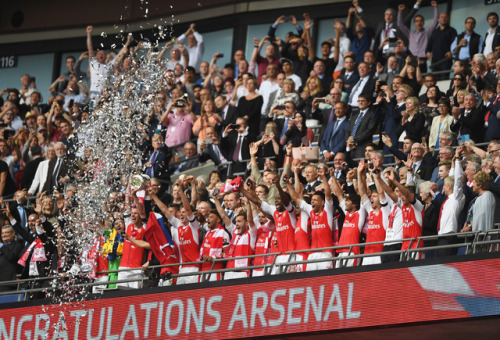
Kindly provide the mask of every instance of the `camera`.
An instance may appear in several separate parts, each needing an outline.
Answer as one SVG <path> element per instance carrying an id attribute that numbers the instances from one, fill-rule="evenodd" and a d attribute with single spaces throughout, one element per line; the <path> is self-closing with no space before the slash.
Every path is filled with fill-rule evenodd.
<path id="1" fill-rule="evenodd" d="M 318 103 L 325 103 L 326 101 L 326 99 L 324 98 L 317 98 L 316 101 Z"/>
<path id="2" fill-rule="evenodd" d="M 213 143 L 213 139 L 211 138 L 205 138 L 204 141 L 205 144 L 211 144 Z"/>
<path id="3" fill-rule="evenodd" d="M 230 128 L 235 130 L 240 128 L 240 125 L 238 124 L 230 124 Z"/>
<path id="4" fill-rule="evenodd" d="M 374 164 L 372 163 L 369 164 L 369 169 L 373 170 L 374 168 Z"/>
<path id="5" fill-rule="evenodd" d="M 215 188 L 212 192 L 212 197 L 216 197 L 219 193 L 219 189 Z"/>
<path id="6" fill-rule="evenodd" d="M 280 105 L 276 106 L 276 109 L 279 110 L 285 110 L 285 105 Z"/>
<path id="7" fill-rule="evenodd" d="M 176 107 L 183 108 L 185 104 L 182 100 L 177 100 L 174 105 L 174 107 Z"/>
<path id="8" fill-rule="evenodd" d="M 224 54 L 222 53 L 217 53 L 216 56 L 218 58 L 223 58 L 224 56 Z"/>

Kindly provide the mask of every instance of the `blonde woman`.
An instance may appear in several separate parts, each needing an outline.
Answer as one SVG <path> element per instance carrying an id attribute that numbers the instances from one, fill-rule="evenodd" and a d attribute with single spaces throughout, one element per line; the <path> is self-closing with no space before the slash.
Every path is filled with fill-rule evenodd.
<path id="1" fill-rule="evenodd" d="M 451 132 L 450 127 L 453 121 L 453 117 L 450 112 L 449 100 L 444 98 L 439 101 L 438 106 L 438 111 L 440 115 L 433 118 L 430 130 L 429 141 L 429 145 L 431 149 L 439 149 L 439 136 L 443 133 L 447 133 Z"/>
<path id="2" fill-rule="evenodd" d="M 419 101 L 417 97 L 408 97 L 406 100 L 406 111 L 402 111 L 402 117 L 401 126 L 399 129 L 400 136 L 399 141 L 403 141 L 405 136 L 409 135 L 415 137 L 418 142 L 425 134 L 425 115 L 419 111 Z"/>

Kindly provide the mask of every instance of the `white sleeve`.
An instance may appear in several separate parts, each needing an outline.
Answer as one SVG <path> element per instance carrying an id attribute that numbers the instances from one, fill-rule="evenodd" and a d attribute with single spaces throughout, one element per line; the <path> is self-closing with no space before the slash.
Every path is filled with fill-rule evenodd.
<path id="1" fill-rule="evenodd" d="M 198 231 L 199 230 L 201 226 L 198 220 L 196 219 L 194 214 L 190 215 L 192 216 L 188 216 L 189 225 L 192 230 L 193 233 Z"/>
<path id="2" fill-rule="evenodd" d="M 415 199 L 415 203 L 413 204 L 412 205 L 416 211 L 420 212 L 424 209 L 424 205 L 417 199 Z"/>
<path id="3" fill-rule="evenodd" d="M 261 223 L 260 223 L 258 214 L 256 215 L 254 215 L 253 218 L 253 222 L 256 228 L 257 228 L 261 227 Z"/>
<path id="4" fill-rule="evenodd" d="M 361 210 L 365 210 L 366 213 L 369 213 L 371 211 L 371 207 L 370 200 L 367 198 L 365 198 L 361 203 L 360 211 Z"/>
<path id="5" fill-rule="evenodd" d="M 324 208 L 327 214 L 327 218 L 329 222 L 329 225 L 332 230 L 334 229 L 333 225 L 334 221 L 334 207 L 333 200 L 326 200 L 325 203 L 325 208 Z"/>
<path id="6" fill-rule="evenodd" d="M 359 215 L 359 220 L 358 227 L 360 231 L 362 231 L 364 227 L 366 218 L 367 216 L 367 210 L 365 209 L 361 209 L 358 211 Z M 370 204 L 370 202 L 368 198 L 364 198 L 366 199 L 360 204 L 362 207 Z"/>
<path id="7" fill-rule="evenodd" d="M 249 228 L 250 242 L 250 246 L 253 248 L 251 249 L 255 249 L 256 241 L 258 233 L 258 228 L 257 228 L 254 226 L 253 228 Z"/>
<path id="8" fill-rule="evenodd" d="M 182 226 L 182 224 L 180 220 L 178 219 L 173 215 L 171 215 L 171 216 L 168 220 L 169 223 L 176 229 L 181 226 Z"/>
<path id="9" fill-rule="evenodd" d="M 342 199 L 339 203 L 340 208 L 341 208 L 345 215 L 347 213 L 346 208 L 345 199 Z"/>
<path id="10" fill-rule="evenodd" d="M 234 223 L 232 223 L 228 226 L 226 226 L 227 231 L 231 234 L 230 236 L 231 238 L 234 234 L 234 230 L 235 232 L 236 227 Z"/>
<path id="11" fill-rule="evenodd" d="M 269 215 L 273 215 L 276 210 L 275 206 L 271 206 L 271 205 L 264 201 L 262 201 L 261 206 L 262 207 L 260 207 L 262 211 L 269 214 Z"/>
<path id="12" fill-rule="evenodd" d="M 299 205 L 299 209 L 300 207 L 301 211 L 305 211 L 308 215 L 313 210 L 312 206 L 306 202 L 304 201 L 306 200 L 301 200 L 300 204 Z"/>

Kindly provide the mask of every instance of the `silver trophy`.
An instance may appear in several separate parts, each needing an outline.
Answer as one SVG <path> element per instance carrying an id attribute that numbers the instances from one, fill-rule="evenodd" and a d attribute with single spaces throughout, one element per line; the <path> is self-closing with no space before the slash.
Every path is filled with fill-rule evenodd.
<path id="1" fill-rule="evenodd" d="M 146 187 L 146 183 L 150 181 L 150 177 L 146 175 L 142 174 L 135 174 L 137 175 L 133 175 L 130 179 L 131 187 L 133 190 L 144 190 Z"/>

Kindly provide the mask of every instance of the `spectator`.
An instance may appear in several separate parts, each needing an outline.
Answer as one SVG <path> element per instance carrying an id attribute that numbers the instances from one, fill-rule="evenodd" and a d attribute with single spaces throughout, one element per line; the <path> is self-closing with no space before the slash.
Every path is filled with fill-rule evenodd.
<path id="1" fill-rule="evenodd" d="M 359 111 L 357 114 L 353 114 L 350 119 L 350 125 L 346 134 L 347 151 L 351 151 L 352 158 L 356 158 L 363 157 L 365 146 L 371 142 L 373 133 L 375 129 L 376 125 L 373 109 L 370 108 L 371 100 L 371 95 L 367 94 L 360 94 L 358 99 Z"/>
<path id="2" fill-rule="evenodd" d="M 438 21 L 438 16 L 437 1 L 431 1 L 431 4 L 434 9 L 434 15 L 433 22 L 426 30 L 424 27 L 425 22 L 423 16 L 419 15 L 415 16 L 414 21 L 416 30 L 412 31 L 403 23 L 402 12 L 405 8 L 406 5 L 400 4 L 398 8 L 398 26 L 403 34 L 409 39 L 409 49 L 414 56 L 418 58 L 418 66 L 422 73 L 427 72 L 427 64 L 426 66 L 427 57 L 425 52 L 428 42 L 435 27 Z"/>
<path id="3" fill-rule="evenodd" d="M 246 81 L 246 87 L 248 91 L 248 94 L 240 98 L 238 102 L 237 109 L 237 113 L 238 117 L 246 118 L 245 119 L 248 124 L 248 135 L 251 140 L 255 140 L 260 133 L 260 124 L 261 112 L 263 104 L 263 99 L 261 95 L 256 92 L 258 85 L 257 79 L 251 78 Z"/>
<path id="4" fill-rule="evenodd" d="M 186 49 L 189 54 L 189 66 L 193 67 L 198 73 L 199 71 L 201 62 L 202 62 L 204 50 L 204 44 L 202 35 L 196 31 L 196 27 L 195 23 L 191 23 L 187 31 L 183 34 L 177 38 L 178 42 L 183 43 L 187 36 L 188 41 L 188 45 Z"/>
<path id="5" fill-rule="evenodd" d="M 440 149 L 440 138 L 441 134 L 447 133 L 451 132 L 450 127 L 453 122 L 453 116 L 450 115 L 450 110 L 449 101 L 446 99 L 440 99 L 438 106 L 439 116 L 435 116 L 432 120 L 432 123 L 430 129 L 429 141 L 429 145 L 431 149 Z"/>
<path id="6" fill-rule="evenodd" d="M 494 196 L 490 189 L 491 179 L 487 173 L 481 171 L 474 175 L 473 190 L 478 196 L 469 204 L 468 211 L 467 221 L 461 231 L 463 232 L 472 231 L 485 231 L 493 229 L 494 225 L 496 201 Z"/>
<path id="7" fill-rule="evenodd" d="M 276 58 L 276 46 L 270 42 L 269 37 L 266 36 L 261 40 L 254 38 L 254 49 L 252 53 L 251 62 L 257 65 L 258 70 L 258 74 L 257 79 L 260 87 L 263 81 L 262 76 L 267 73 L 268 67 L 272 64 L 276 66 L 274 76 L 277 72 L 277 68 L 280 66 L 280 62 L 278 58 Z M 267 41 L 268 43 L 265 50 L 265 57 L 261 57 L 260 52 L 263 46 Z"/>
<path id="8" fill-rule="evenodd" d="M 488 56 L 493 51 L 494 47 L 500 45 L 500 29 L 498 25 L 498 13 L 494 12 L 490 12 L 487 16 L 487 21 L 490 27 L 487 31 L 484 40 L 484 44 L 481 49 L 484 55 Z"/>
<path id="9" fill-rule="evenodd" d="M 467 17 L 465 21 L 465 31 L 458 35 L 451 44 L 450 49 L 457 60 L 464 61 L 470 61 L 475 54 L 481 52 L 483 47 L 483 41 L 482 37 L 478 34 L 474 32 L 476 21 L 473 17 Z"/>
<path id="10" fill-rule="evenodd" d="M 348 13 L 346 25 L 346 36 L 350 39 L 351 43 L 351 51 L 354 52 L 356 62 L 359 63 L 363 61 L 365 52 L 370 49 L 371 42 L 373 34 L 370 28 L 366 24 L 364 20 L 360 17 L 355 7 L 350 7 Z M 356 24 L 354 29 L 352 28 L 354 19 L 353 16 L 355 16 L 357 20 Z"/>
<path id="11" fill-rule="evenodd" d="M 442 12 L 438 18 L 439 25 L 433 30 L 426 48 L 426 54 L 428 59 L 431 63 L 431 71 L 436 72 L 447 70 L 450 70 L 453 56 L 450 47 L 457 35 L 457 31 L 449 25 L 449 17 L 446 12 Z M 446 73 L 442 73 L 435 76 L 440 80 L 447 79 L 448 75 Z"/>

